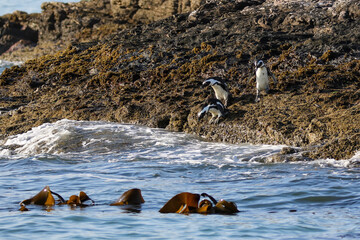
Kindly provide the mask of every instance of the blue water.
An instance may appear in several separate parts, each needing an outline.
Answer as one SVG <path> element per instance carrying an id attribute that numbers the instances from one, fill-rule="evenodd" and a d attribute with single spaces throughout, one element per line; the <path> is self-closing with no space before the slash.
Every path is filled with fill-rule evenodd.
<path id="1" fill-rule="evenodd" d="M 189 239 L 360 239 L 360 168 L 347 167 L 349 162 L 360 159 L 345 160 L 338 162 L 331 160 L 320 160 L 311 162 L 268 164 L 264 163 L 268 156 L 279 151 L 283 146 L 255 145 L 236 145 L 207 142 L 190 135 L 138 126 L 101 122 L 84 122 L 64 120 L 51 124 L 45 124 L 21 135 L 13 136 L 0 144 L 0 239 L 19 239 L 38 238 L 61 239 L 67 238 L 84 239 Z M 157 211 L 173 196 L 184 191 L 199 193 L 205 192 L 217 198 L 235 202 L 241 212 L 235 215 L 162 214 Z M 42 189 L 45 185 L 49 185 L 52 190 L 67 198 L 84 190 L 97 204 L 86 208 L 71 208 L 67 206 L 55 206 L 48 210 L 38 206 L 28 206 L 29 212 L 18 212 L 20 201 L 32 197 Z M 110 203 L 116 201 L 123 192 L 132 188 L 141 188 L 145 202 L 137 213 L 123 207 L 109 206 Z"/>
<path id="2" fill-rule="evenodd" d="M 0 74 L 7 68 L 9 68 L 15 65 L 20 65 L 23 63 L 21 62 L 11 62 L 0 59 Z"/>
<path id="3" fill-rule="evenodd" d="M 5 15 L 3 14 L 11 13 L 17 10 L 24 11 L 28 13 L 40 13 L 41 11 L 41 4 L 44 2 L 50 2 L 52 1 L 36 0 L 1 0 L 0 3 L 0 16 Z M 81 0 L 57 0 L 54 2 L 78 2 Z"/>

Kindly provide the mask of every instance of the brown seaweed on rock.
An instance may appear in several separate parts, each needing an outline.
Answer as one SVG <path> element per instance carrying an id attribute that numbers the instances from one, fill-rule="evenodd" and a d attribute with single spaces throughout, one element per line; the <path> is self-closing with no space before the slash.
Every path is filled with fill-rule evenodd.
<path id="1" fill-rule="evenodd" d="M 360 110 L 360 46 L 359 42 L 360 24 L 360 12 L 357 0 L 343 1 L 328 1 L 325 5 L 315 1 L 267 1 L 263 0 L 239 1 L 224 0 L 217 3 L 213 1 L 201 5 L 195 12 L 178 14 L 149 24 L 141 24 L 115 31 L 102 41 L 74 42 L 62 51 L 27 61 L 24 65 L 5 70 L 0 77 L 1 138 L 28 131 L 35 126 L 65 118 L 77 120 L 102 120 L 125 123 L 139 124 L 195 134 L 208 140 L 232 143 L 279 144 L 302 148 L 296 159 L 334 158 L 339 159 L 351 158 L 360 148 L 359 142 Z M 216 126 L 197 121 L 196 116 L 200 105 L 210 93 L 200 88 L 202 79 L 215 75 L 226 78 L 232 98 L 232 103 L 225 121 Z M 261 57 L 266 61 L 278 80 L 278 84 L 271 94 L 265 96 L 260 104 L 252 104 L 255 97 L 255 81 L 247 82 L 255 75 L 251 70 L 252 61 Z M 287 156 L 276 158 L 281 161 Z"/>

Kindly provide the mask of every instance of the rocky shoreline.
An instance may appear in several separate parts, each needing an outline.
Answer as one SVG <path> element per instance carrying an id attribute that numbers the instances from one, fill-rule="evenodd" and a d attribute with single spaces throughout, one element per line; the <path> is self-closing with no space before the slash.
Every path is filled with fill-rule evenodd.
<path id="1" fill-rule="evenodd" d="M 211 141 L 222 141 L 230 143 L 283 144 L 290 146 L 268 161 L 294 161 L 323 158 L 350 159 L 360 148 L 360 5 L 357 0 L 333 1 L 250 0 L 196 1 L 200 4 L 196 9 L 186 8 L 163 20 L 128 17 L 122 13 L 111 13 L 113 1 L 97 1 L 93 0 L 72 4 L 43 5 L 43 12 L 39 14 L 14 13 L 1 18 L 0 24 L 9 21 L 20 29 L 37 32 L 37 38 L 18 50 L 8 51 L 14 42 L 8 43 L 9 48 L 2 52 L 1 59 L 15 60 L 33 58 L 22 65 L 5 70 L 0 77 L 1 138 L 26 131 L 41 124 L 65 118 L 77 120 L 99 120 L 139 124 L 195 134 Z M 230 113 L 217 124 L 208 124 L 207 120 L 198 121 L 197 114 L 203 104 L 212 93 L 211 89 L 201 88 L 202 80 L 216 75 L 227 80 L 232 96 L 228 109 Z M 278 85 L 259 102 L 255 103 L 255 83 L 253 65 L 255 59 L 264 59 L 278 79 Z M 122 1 L 130 4 L 121 8 L 135 7 L 129 3 L 139 1 Z M 190 1 L 170 1 L 177 4 Z M 14 39 L 15 43 L 23 39 Z"/>

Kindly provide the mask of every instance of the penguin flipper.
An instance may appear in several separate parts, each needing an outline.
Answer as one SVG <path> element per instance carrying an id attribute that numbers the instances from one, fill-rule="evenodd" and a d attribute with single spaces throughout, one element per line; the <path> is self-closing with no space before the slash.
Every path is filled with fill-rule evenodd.
<path id="1" fill-rule="evenodd" d="M 277 80 L 275 76 L 267 66 L 267 71 L 269 75 L 273 80 L 275 85 L 277 84 Z"/>

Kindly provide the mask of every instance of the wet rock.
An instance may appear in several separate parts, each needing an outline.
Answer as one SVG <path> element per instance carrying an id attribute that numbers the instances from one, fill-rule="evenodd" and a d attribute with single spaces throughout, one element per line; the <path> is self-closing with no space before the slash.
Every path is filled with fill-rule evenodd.
<path id="1" fill-rule="evenodd" d="M 281 149 L 281 150 L 278 154 L 274 154 L 266 158 L 264 162 L 267 163 L 276 163 L 293 162 L 304 161 L 309 159 L 304 156 L 303 156 L 302 152 L 298 149 L 290 147 L 285 147 Z"/>

